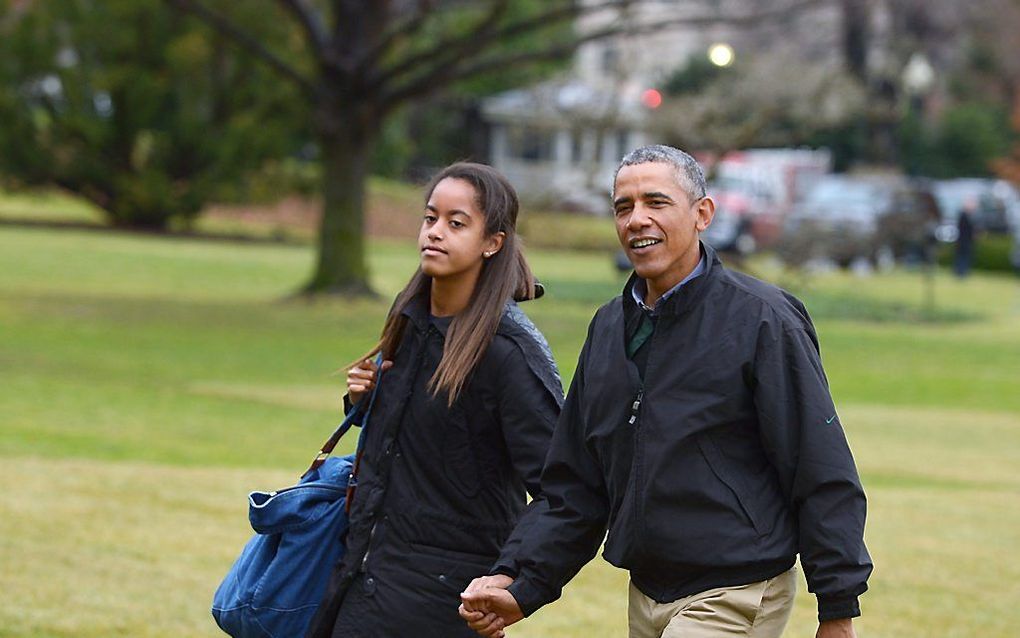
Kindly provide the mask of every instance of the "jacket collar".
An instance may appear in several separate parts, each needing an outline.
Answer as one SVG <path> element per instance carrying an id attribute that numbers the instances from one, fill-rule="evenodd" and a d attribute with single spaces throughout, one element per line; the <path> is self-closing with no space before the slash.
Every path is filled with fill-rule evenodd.
<path id="1" fill-rule="evenodd" d="M 430 316 L 430 297 L 427 291 L 424 294 L 418 295 L 411 299 L 402 312 L 419 331 L 424 331 L 428 329 Z"/>
<path id="2" fill-rule="evenodd" d="M 684 313 L 703 298 L 709 286 L 724 270 L 722 263 L 716 252 L 711 246 L 699 241 L 700 247 L 704 255 L 705 269 L 702 274 L 688 282 L 662 303 L 658 310 L 659 315 L 669 315 L 676 316 Z M 633 297 L 633 289 L 639 278 L 636 273 L 632 273 L 625 286 L 622 297 L 625 312 L 629 314 L 637 310 L 638 306 Z"/>
<path id="3" fill-rule="evenodd" d="M 416 328 L 421 331 L 427 331 L 431 323 L 430 306 L 430 298 L 428 292 L 413 298 L 404 309 L 402 314 L 407 317 Z M 497 333 L 506 333 L 510 328 L 511 324 L 507 323 L 509 315 L 512 315 L 512 309 L 518 302 L 509 301 L 503 317 L 497 329 Z M 445 329 L 438 328 L 445 335 Z"/>

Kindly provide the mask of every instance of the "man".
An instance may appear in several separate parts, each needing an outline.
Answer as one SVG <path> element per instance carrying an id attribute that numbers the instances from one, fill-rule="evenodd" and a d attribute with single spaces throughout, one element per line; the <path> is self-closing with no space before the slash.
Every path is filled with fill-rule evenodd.
<path id="1" fill-rule="evenodd" d="M 973 261 L 974 227 L 975 216 L 979 206 L 978 198 L 972 196 L 967 199 L 958 214 L 957 227 L 958 231 L 954 261 L 954 271 L 957 277 L 964 278 L 968 276 Z"/>
<path id="2" fill-rule="evenodd" d="M 541 482 L 549 510 L 506 548 L 489 576 L 475 580 L 462 595 L 461 615 L 483 636 L 503 636 L 503 628 L 559 597 L 562 587 L 594 556 L 608 529 L 603 555 L 610 563 L 630 571 L 630 638 L 740 636 L 771 638 L 782 634 L 796 593 L 794 565 L 799 552 L 809 588 L 818 598 L 819 638 L 850 638 L 872 565 L 863 541 L 866 501 L 821 365 L 815 332 L 803 304 L 778 288 L 724 268 L 714 252 L 698 239 L 715 215 L 700 166 L 687 154 L 668 146 L 648 146 L 626 155 L 615 177 L 613 199 L 618 237 L 635 270 L 622 295 L 603 306 L 593 318 L 548 455 Z"/>

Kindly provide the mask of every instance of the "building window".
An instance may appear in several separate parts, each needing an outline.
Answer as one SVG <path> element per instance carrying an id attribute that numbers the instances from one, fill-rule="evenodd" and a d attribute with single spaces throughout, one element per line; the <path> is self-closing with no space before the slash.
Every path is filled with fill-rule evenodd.
<path id="1" fill-rule="evenodd" d="M 575 129 L 570 133 L 571 143 L 571 163 L 578 164 L 584 161 L 584 134 L 582 130 Z"/>
<path id="2" fill-rule="evenodd" d="M 614 74 L 619 70 L 620 56 L 619 50 L 614 46 L 607 46 L 602 50 L 601 59 L 602 73 Z"/>
<path id="3" fill-rule="evenodd" d="M 524 126 L 513 126 L 507 128 L 507 154 L 513 158 L 529 162 L 550 161 L 554 155 L 553 148 L 554 136 L 552 132 Z"/>

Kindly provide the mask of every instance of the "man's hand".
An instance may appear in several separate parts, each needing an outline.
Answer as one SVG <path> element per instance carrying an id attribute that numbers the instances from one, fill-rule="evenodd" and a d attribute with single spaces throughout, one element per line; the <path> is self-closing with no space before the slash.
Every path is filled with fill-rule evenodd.
<path id="1" fill-rule="evenodd" d="M 852 619 L 841 619 L 821 622 L 816 633 L 816 638 L 856 638 L 856 634 L 853 627 Z"/>
<path id="2" fill-rule="evenodd" d="M 503 575 L 476 577 L 461 595 L 462 603 L 459 610 L 461 617 L 464 618 L 470 628 L 486 638 L 504 638 L 503 628 L 522 619 L 523 615 L 517 602 L 506 588 L 514 581 L 511 577 Z"/>

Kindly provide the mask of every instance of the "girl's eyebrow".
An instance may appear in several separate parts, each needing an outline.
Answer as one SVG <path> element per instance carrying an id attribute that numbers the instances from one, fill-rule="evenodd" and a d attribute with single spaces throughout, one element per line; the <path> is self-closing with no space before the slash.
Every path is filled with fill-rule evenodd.
<path id="1" fill-rule="evenodd" d="M 462 215 L 466 217 L 471 218 L 471 216 L 468 212 L 458 209 L 453 209 L 449 211 L 449 215 Z M 438 214 L 439 212 L 438 208 L 430 204 L 426 204 L 425 208 L 430 211 Z"/>

